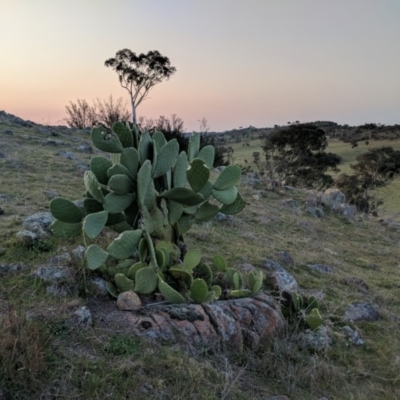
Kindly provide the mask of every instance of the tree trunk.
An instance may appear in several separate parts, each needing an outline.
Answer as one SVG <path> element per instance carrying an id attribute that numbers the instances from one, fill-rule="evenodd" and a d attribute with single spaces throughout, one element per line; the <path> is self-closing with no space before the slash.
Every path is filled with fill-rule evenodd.
<path id="1" fill-rule="evenodd" d="M 132 99 L 131 103 L 132 107 L 132 120 L 134 125 L 136 125 L 136 107 L 134 102 Z"/>

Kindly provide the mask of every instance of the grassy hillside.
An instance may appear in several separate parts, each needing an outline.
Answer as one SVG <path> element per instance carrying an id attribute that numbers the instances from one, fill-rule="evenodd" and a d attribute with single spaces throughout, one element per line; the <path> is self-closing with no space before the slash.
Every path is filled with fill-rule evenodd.
<path id="1" fill-rule="evenodd" d="M 40 131 L 37 127 L 28 128 L 2 123 L 0 127 L 0 151 L 4 156 L 0 161 L 0 206 L 4 213 L 0 218 L 0 266 L 23 262 L 26 268 L 13 273 L 0 268 L 0 398 L 11 399 L 187 399 L 210 400 L 218 399 L 259 400 L 275 395 L 285 395 L 292 399 L 400 399 L 400 312 L 399 287 L 400 233 L 384 226 L 375 219 L 360 217 L 351 223 L 326 210 L 326 218 L 314 218 L 307 212 L 306 193 L 301 190 L 278 192 L 244 183 L 239 186 L 248 205 L 242 213 L 227 221 L 215 221 L 195 227 L 185 238 L 190 248 L 200 248 L 205 255 L 223 254 L 231 267 L 241 269 L 245 263 L 262 268 L 266 259 L 280 261 L 280 252 L 287 252 L 294 258 L 294 264 L 284 266 L 298 281 L 303 293 L 319 295 L 325 324 L 333 332 L 333 346 L 319 352 L 302 349 L 298 342 L 298 335 L 305 327 L 289 324 L 282 336 L 253 350 L 247 348 L 242 354 L 216 348 L 209 348 L 190 353 L 171 343 L 145 341 L 113 326 L 106 327 L 98 319 L 86 330 L 70 324 L 71 314 L 84 304 L 91 310 L 108 304 L 114 307 L 112 299 L 104 301 L 85 293 L 85 281 L 88 276 L 81 263 L 72 263 L 79 289 L 56 296 L 47 289 L 49 285 L 30 274 L 50 257 L 75 248 L 80 239 L 68 241 L 50 238 L 30 247 L 17 243 L 15 235 L 21 228 L 22 218 L 35 212 L 48 210 L 49 199 L 55 193 L 76 200 L 83 192 L 83 169 L 92 155 L 80 151 L 77 147 L 89 141 L 88 134 L 57 130 Z M 378 321 L 349 323 L 344 321 L 343 314 L 348 305 L 354 302 L 371 303 L 381 315 Z M 351 344 L 341 332 L 346 324 L 357 330 L 366 343 L 362 347 Z M 329 265 L 334 273 L 326 274 L 310 269 L 309 264 Z M 255 149 L 238 145 L 235 153 L 239 160 L 241 149 L 251 152 Z M 73 160 L 57 155 L 60 151 L 71 152 Z M 267 279 L 264 289 L 273 295 Z M 13 130 L 13 135 L 6 134 L 5 130 Z"/>
<path id="2" fill-rule="evenodd" d="M 396 150 L 400 150 L 400 140 L 370 140 L 367 146 L 364 141 L 358 143 L 358 147 L 352 148 L 350 143 L 346 143 L 335 139 L 330 139 L 326 152 L 331 152 L 339 155 L 342 159 L 339 166 L 340 172 L 337 174 L 332 174 L 334 177 L 341 173 L 351 174 L 352 172 L 349 164 L 356 163 L 356 157 L 361 154 L 366 152 L 370 149 L 385 146 L 391 146 Z M 247 141 L 243 141 L 240 143 L 234 143 L 228 144 L 235 149 L 234 153 L 235 163 L 245 166 L 250 164 L 257 172 L 257 167 L 252 163 L 253 157 L 253 152 L 260 152 L 263 157 L 262 146 L 264 140 L 258 139 Z M 395 215 L 400 214 L 400 178 L 396 178 L 390 185 L 377 191 L 377 195 L 385 201 L 382 211 L 385 215 Z M 247 147 L 246 143 L 250 144 Z"/>

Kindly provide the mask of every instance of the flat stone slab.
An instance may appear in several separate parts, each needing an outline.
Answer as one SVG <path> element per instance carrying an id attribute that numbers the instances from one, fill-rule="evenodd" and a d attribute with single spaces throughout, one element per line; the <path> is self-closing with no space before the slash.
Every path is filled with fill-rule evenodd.
<path id="1" fill-rule="evenodd" d="M 219 301 L 204 305 L 190 304 L 177 305 L 173 304 L 149 304 L 136 311 L 121 311 L 109 300 L 99 304 L 88 305 L 93 317 L 96 327 L 106 329 L 110 327 L 117 331 L 153 340 L 166 340 L 174 343 L 178 343 L 190 348 L 202 348 L 223 345 L 241 352 L 245 346 L 256 348 L 264 338 L 272 338 L 281 332 L 284 326 L 284 320 L 276 302 L 267 295 L 260 294 L 256 296 L 239 299 Z"/>

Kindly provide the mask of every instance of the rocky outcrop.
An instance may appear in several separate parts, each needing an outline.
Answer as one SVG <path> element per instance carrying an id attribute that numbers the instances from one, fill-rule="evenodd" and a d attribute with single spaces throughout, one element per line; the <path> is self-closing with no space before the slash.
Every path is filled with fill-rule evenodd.
<path id="1" fill-rule="evenodd" d="M 190 348 L 225 346 L 241 352 L 245 346 L 256 348 L 262 340 L 274 337 L 282 331 L 284 324 L 283 318 L 275 301 L 264 293 L 253 297 L 231 300 L 218 301 L 213 303 L 200 305 L 191 304 L 183 305 L 161 304 L 150 304 L 137 311 L 120 311 L 109 301 L 101 305 L 97 302 L 92 309 L 89 305 L 96 327 L 113 326 L 115 330 L 149 339 L 164 340 L 175 343 L 179 343 Z"/>

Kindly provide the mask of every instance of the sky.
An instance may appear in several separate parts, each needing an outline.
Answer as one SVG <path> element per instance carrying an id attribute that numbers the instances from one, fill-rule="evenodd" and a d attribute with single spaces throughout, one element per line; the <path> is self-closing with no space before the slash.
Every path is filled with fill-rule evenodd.
<path id="1" fill-rule="evenodd" d="M 155 86 L 146 100 L 137 109 L 138 116 L 152 117 L 176 115 L 184 119 L 187 132 L 199 129 L 201 119 L 206 118 L 212 131 L 222 131 L 247 126 L 266 127 L 298 120 L 302 122 L 325 120 L 354 125 L 370 122 L 389 124 L 400 123 L 400 0 L 0 0 L 0 19 L 2 30 L 0 41 L 0 110 L 43 124 L 59 125 L 66 118 L 65 105 L 83 98 L 90 103 L 97 99 L 122 97 L 129 105 L 129 93 L 120 86 L 116 72 L 104 66 L 105 60 L 115 56 L 116 51 L 127 48 L 138 54 L 156 50 L 168 57 L 177 71 L 170 79 Z"/>

